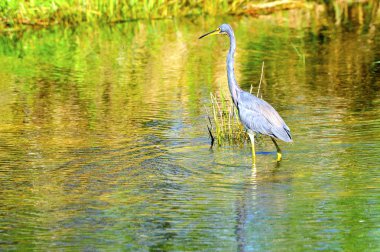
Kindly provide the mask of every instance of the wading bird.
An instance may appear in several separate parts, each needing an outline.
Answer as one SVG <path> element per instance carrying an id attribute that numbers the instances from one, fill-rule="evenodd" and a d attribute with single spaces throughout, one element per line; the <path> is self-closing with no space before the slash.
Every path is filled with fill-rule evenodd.
<path id="1" fill-rule="evenodd" d="M 228 35 L 230 40 L 230 47 L 227 56 L 227 75 L 229 90 L 234 104 L 237 108 L 240 120 L 246 129 L 251 141 L 253 163 L 254 165 L 256 159 L 254 141 L 254 134 L 257 133 L 270 136 L 277 150 L 277 162 L 281 161 L 282 155 L 280 148 L 276 142 L 275 138 L 288 142 L 292 142 L 292 139 L 289 127 L 286 124 L 275 109 L 267 102 L 255 96 L 248 92 L 244 91 L 239 87 L 235 78 L 234 69 L 234 55 L 236 47 L 236 43 L 233 30 L 229 24 L 223 24 L 215 30 L 205 34 L 198 38 L 200 39 L 209 35 Z"/>

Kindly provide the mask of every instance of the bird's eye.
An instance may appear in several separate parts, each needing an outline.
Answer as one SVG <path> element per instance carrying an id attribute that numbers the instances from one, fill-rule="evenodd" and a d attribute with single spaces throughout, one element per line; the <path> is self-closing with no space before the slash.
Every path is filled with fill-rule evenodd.
<path id="1" fill-rule="evenodd" d="M 221 29 L 219 27 L 215 30 L 220 31 L 221 31 Z"/>

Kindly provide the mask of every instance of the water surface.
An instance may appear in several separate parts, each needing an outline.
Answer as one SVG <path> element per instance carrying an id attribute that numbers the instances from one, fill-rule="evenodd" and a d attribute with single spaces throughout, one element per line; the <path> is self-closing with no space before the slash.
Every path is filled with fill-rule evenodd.
<path id="1" fill-rule="evenodd" d="M 348 29 L 303 22 L 289 15 L 259 18 L 240 18 L 145 21 L 118 24 L 111 27 L 95 27 L 55 28 L 2 35 L 0 39 L 0 184 L 0 250 L 52 250 L 61 249 L 95 251 L 199 250 L 206 251 L 301 251 L 314 250 L 337 251 L 377 251 L 380 246 L 380 91 L 380 44 L 379 25 Z M 294 144 L 279 143 L 285 154 L 280 166 L 275 163 L 275 147 L 266 137 L 258 147 L 257 166 L 252 170 L 249 146 L 223 146 L 210 149 L 205 117 L 210 106 L 209 93 L 227 92 L 225 65 L 228 42 L 226 37 L 212 37 L 198 40 L 199 35 L 216 28 L 221 22 L 229 22 L 234 27 L 237 40 L 236 73 L 241 87 L 247 91 L 252 84 L 256 92 L 263 60 L 265 64 L 265 78 L 261 88 L 262 97 L 277 109 L 292 130 Z"/>

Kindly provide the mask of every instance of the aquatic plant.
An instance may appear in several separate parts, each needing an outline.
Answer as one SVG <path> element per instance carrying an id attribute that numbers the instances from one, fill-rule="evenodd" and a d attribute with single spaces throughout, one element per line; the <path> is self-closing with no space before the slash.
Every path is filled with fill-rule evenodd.
<path id="1" fill-rule="evenodd" d="M 212 106 L 212 116 L 208 115 L 208 118 L 210 125 L 208 128 L 211 140 L 211 146 L 216 140 L 216 144 L 220 146 L 226 144 L 243 144 L 249 138 L 245 131 L 244 127 L 240 124 L 238 116 L 237 111 L 230 99 L 226 99 L 224 94 L 221 90 L 219 98 L 217 95 L 210 94 L 210 99 Z"/>

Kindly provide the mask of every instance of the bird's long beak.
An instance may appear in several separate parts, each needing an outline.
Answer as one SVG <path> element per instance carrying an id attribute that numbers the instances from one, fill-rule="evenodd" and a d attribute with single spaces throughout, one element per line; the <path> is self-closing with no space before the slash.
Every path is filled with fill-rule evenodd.
<path id="1" fill-rule="evenodd" d="M 220 30 L 218 29 L 215 30 L 210 32 L 209 32 L 199 37 L 199 39 L 203 39 L 202 38 L 207 36 L 210 35 L 215 35 L 220 34 Z"/>

